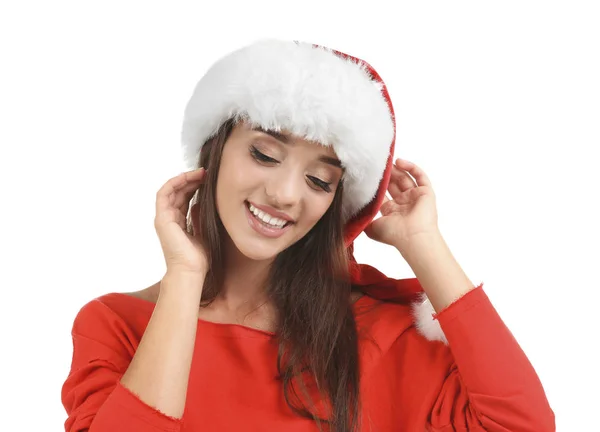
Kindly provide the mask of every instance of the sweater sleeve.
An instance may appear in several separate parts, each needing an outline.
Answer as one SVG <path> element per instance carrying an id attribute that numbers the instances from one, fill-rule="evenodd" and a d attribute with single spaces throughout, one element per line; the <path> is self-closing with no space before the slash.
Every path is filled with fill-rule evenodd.
<path id="1" fill-rule="evenodd" d="M 132 330 L 113 312 L 98 300 L 94 300 L 82 308 L 75 319 L 72 332 L 73 354 L 70 372 L 62 387 L 61 398 L 68 416 L 64 424 L 66 432 L 127 432 L 139 430 L 157 432 L 176 432 L 181 430 L 181 420 L 167 416 L 145 403 L 136 395 L 120 383 L 120 379 L 127 369 L 135 351 L 131 345 Z"/>
<path id="2" fill-rule="evenodd" d="M 371 377 L 371 388 L 384 390 L 383 394 L 377 390 L 380 406 L 386 406 L 386 414 L 380 414 L 383 423 L 395 430 L 424 430 L 435 432 L 461 432 L 472 431 L 505 432 L 555 432 L 555 418 L 537 374 L 523 351 L 492 305 L 483 289 L 480 285 L 434 316 L 440 323 L 448 342 L 448 346 L 438 341 L 428 341 L 412 327 L 397 338 L 383 357 L 381 366 Z M 381 397 L 391 398 L 388 404 L 381 404 Z"/>

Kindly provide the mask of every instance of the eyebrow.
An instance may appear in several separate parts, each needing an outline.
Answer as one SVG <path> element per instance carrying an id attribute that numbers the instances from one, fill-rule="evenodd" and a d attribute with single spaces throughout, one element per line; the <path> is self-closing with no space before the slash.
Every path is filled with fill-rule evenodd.
<path id="1" fill-rule="evenodd" d="M 266 134 L 281 142 L 285 144 L 291 144 L 291 137 L 287 134 L 280 132 L 272 130 L 265 129 L 258 125 L 252 127 L 252 130 L 258 131 L 262 133 Z M 320 155 L 318 160 L 341 169 L 345 171 L 340 160 L 339 159 L 323 155 Z"/>

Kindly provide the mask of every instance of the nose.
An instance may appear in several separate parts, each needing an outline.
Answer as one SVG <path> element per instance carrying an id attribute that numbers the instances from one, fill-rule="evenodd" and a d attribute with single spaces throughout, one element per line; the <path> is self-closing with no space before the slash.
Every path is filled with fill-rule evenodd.
<path id="1" fill-rule="evenodd" d="M 301 182 L 303 177 L 287 169 L 281 169 L 279 170 L 272 170 L 272 175 L 265 186 L 265 192 L 269 201 L 268 204 L 275 208 L 282 209 L 288 209 L 293 207 L 300 201 L 302 190 Z"/>

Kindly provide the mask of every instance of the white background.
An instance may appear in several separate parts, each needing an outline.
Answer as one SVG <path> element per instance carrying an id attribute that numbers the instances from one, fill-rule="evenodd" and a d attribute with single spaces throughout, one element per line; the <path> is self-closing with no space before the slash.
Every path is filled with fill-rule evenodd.
<path id="1" fill-rule="evenodd" d="M 428 173 L 437 196 L 441 231 L 454 254 L 473 282 L 484 282 L 484 288 L 536 368 L 557 418 L 558 431 L 598 431 L 598 323 L 599 195 L 598 152 L 600 141 L 600 16 L 596 2 L 567 1 L 439 2 L 398 2 L 368 1 L 355 6 L 322 0 L 295 2 L 108 2 L 5 2 L 0 9 L 0 152 L 1 200 L 0 248 L 2 368 L 1 393 L 9 398 L 2 403 L 2 430 L 61 431 L 66 415 L 60 401 L 60 388 L 69 371 L 72 350 L 70 332 L 75 313 L 87 302 L 103 293 L 139 290 L 159 280 L 165 268 L 153 225 L 155 192 L 166 180 L 182 171 L 179 136 L 183 110 L 197 80 L 215 60 L 232 50 L 265 36 L 318 43 L 358 56 L 373 65 L 387 83 L 397 114 L 397 155 L 417 163 Z M 375 243 L 363 234 L 356 242 L 356 258 L 398 278 L 415 276 L 395 249 Z"/>

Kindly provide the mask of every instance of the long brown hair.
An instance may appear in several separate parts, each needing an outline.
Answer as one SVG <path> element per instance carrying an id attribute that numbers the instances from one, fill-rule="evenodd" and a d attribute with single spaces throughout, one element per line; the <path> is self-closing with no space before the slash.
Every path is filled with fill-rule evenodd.
<path id="1" fill-rule="evenodd" d="M 277 366 L 287 404 L 298 415 L 315 420 L 321 431 L 323 422 L 333 432 L 353 432 L 359 429 L 360 417 L 358 335 L 350 297 L 352 287 L 349 278 L 349 257 L 343 241 L 342 206 L 343 179 L 336 189 L 332 204 L 315 226 L 301 239 L 277 255 L 269 271 L 265 290 L 279 317 L 276 327 L 279 347 Z M 207 178 L 196 194 L 193 200 L 201 202 L 199 214 L 200 236 L 207 250 L 210 269 L 206 276 L 201 301 L 210 303 L 218 294 L 224 281 L 224 259 L 223 240 L 227 234 L 216 210 L 216 184 L 223 148 L 238 120 L 230 119 L 222 125 L 217 134 L 202 146 L 197 167 L 207 168 Z M 192 224 L 188 220 L 188 231 L 192 232 Z M 315 391 L 319 400 L 314 401 Z"/>

